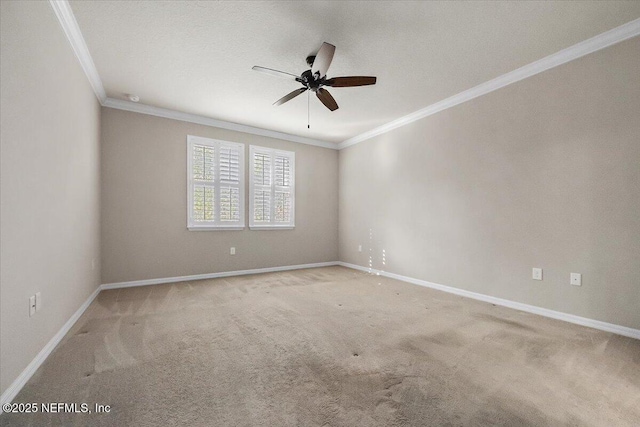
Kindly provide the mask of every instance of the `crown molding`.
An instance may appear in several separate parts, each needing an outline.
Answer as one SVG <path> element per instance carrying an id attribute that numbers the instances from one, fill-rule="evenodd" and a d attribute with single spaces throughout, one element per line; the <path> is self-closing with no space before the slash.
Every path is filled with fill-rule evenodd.
<path id="1" fill-rule="evenodd" d="M 101 80 L 84 39 L 69 4 L 67 0 L 48 0 L 53 10 L 68 40 L 98 99 L 101 104 L 105 101 L 107 97 Z"/>
<path id="2" fill-rule="evenodd" d="M 468 101 L 558 66 L 618 43 L 640 35 L 640 19 L 637 19 L 605 32 L 505 74 L 407 115 L 346 140 L 338 144 L 338 149 L 343 149 L 382 134 Z"/>
<path id="3" fill-rule="evenodd" d="M 219 120 L 204 116 L 182 112 L 174 110 L 157 107 L 145 104 L 111 98 L 107 98 L 102 104 L 105 107 L 155 116 L 219 128 L 283 140 L 337 150 L 338 144 L 270 130 Z"/>
<path id="4" fill-rule="evenodd" d="M 107 107 L 210 126 L 332 149 L 340 150 L 455 106 L 589 54 L 623 41 L 640 35 L 640 19 L 634 20 L 548 56 L 419 110 L 336 144 L 329 142 L 215 119 L 203 116 L 111 98 L 107 98 L 102 82 L 69 4 L 67 0 L 48 0 L 54 11 L 101 105 Z"/>
<path id="5" fill-rule="evenodd" d="M 338 149 L 338 144 L 329 142 L 245 125 L 223 121 L 203 116 L 122 100 L 108 98 L 97 70 L 69 3 L 67 0 L 48 0 L 59 22 L 95 93 L 97 98 L 102 106 L 112 108 L 199 124 L 284 140 L 331 149 Z"/>

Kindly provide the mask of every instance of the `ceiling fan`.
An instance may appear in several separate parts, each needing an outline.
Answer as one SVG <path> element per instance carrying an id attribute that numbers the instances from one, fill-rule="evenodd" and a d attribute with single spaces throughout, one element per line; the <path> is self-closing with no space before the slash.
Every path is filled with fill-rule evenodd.
<path id="1" fill-rule="evenodd" d="M 327 78 L 326 74 L 335 52 L 335 46 L 331 44 L 324 42 L 316 55 L 311 55 L 306 58 L 307 63 L 311 69 L 305 71 L 299 76 L 289 73 L 259 66 L 255 66 L 251 69 L 291 80 L 301 83 L 303 87 L 295 90 L 276 101 L 273 105 L 277 106 L 281 105 L 308 90 L 315 92 L 318 98 L 329 110 L 334 111 L 339 108 L 335 100 L 329 92 L 323 86 L 336 87 L 349 87 L 371 85 L 376 84 L 376 77 L 362 76 L 339 77 Z"/>

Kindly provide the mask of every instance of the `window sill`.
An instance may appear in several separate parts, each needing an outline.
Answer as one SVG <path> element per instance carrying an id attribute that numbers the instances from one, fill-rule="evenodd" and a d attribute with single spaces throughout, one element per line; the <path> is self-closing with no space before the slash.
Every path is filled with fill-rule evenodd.
<path id="1" fill-rule="evenodd" d="M 243 226 L 189 226 L 187 227 L 188 231 L 238 231 L 243 230 L 246 228 Z"/>
<path id="2" fill-rule="evenodd" d="M 290 225 L 285 226 L 265 225 L 261 225 L 259 226 L 250 226 L 249 228 L 252 230 L 291 230 L 295 229 L 295 226 L 288 226 Z"/>

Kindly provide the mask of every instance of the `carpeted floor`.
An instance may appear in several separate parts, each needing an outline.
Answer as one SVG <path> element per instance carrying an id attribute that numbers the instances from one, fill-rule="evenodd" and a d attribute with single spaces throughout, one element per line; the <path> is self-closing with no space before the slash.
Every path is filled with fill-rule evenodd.
<path id="1" fill-rule="evenodd" d="M 103 291 L 18 396 L 14 402 L 68 402 L 111 405 L 110 414 L 2 414 L 0 425 L 184 426 L 356 426 L 531 425 L 640 426 L 640 341 L 626 338 L 339 267 L 325 268 Z"/>

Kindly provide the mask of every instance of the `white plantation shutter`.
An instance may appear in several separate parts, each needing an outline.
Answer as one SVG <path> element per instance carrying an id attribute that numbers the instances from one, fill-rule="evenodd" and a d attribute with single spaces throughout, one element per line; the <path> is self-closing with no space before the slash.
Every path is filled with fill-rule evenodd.
<path id="1" fill-rule="evenodd" d="M 288 224 L 292 223 L 292 205 L 293 201 L 292 184 L 293 179 L 292 174 L 292 162 L 293 156 L 276 153 L 275 156 L 274 175 L 275 179 L 274 188 L 275 192 L 274 197 L 275 206 L 274 211 L 274 221 L 278 224 Z"/>
<path id="2" fill-rule="evenodd" d="M 252 153 L 252 164 L 251 171 L 252 175 L 253 191 L 250 196 L 253 203 L 250 211 L 253 215 L 253 221 L 262 224 L 269 224 L 271 220 L 271 177 L 272 173 L 271 162 L 271 157 L 268 153 L 258 152 Z"/>
<path id="3" fill-rule="evenodd" d="M 223 145 L 220 149 L 220 180 L 233 183 L 239 183 L 239 158 L 240 156 L 238 147 Z"/>
<path id="4" fill-rule="evenodd" d="M 265 186 L 269 187 L 271 184 L 271 157 L 267 154 L 258 152 L 253 155 L 253 177 L 255 185 Z"/>
<path id="5" fill-rule="evenodd" d="M 291 192 L 283 192 L 275 191 L 275 214 L 274 221 L 277 223 L 286 223 L 288 224 L 291 220 Z"/>
<path id="6" fill-rule="evenodd" d="M 230 229 L 244 229 L 244 145 L 194 136 L 188 136 L 188 229 L 193 230 Z"/>
<path id="7" fill-rule="evenodd" d="M 232 187 L 221 187 L 220 202 L 220 222 L 236 222 L 240 220 L 240 214 L 239 207 L 240 209 L 239 189 Z"/>
<path id="8" fill-rule="evenodd" d="M 254 191 L 254 194 L 251 199 L 253 202 L 253 209 L 251 209 L 254 215 L 253 219 L 254 223 L 261 223 L 266 224 L 270 223 L 271 219 L 271 190 L 265 190 L 259 189 Z"/>
<path id="9" fill-rule="evenodd" d="M 214 221 L 214 210 L 215 188 L 202 185 L 194 184 L 193 209 L 193 216 L 195 221 Z"/>
<path id="10" fill-rule="evenodd" d="M 250 146 L 250 227 L 255 229 L 294 228 L 295 199 L 295 153 L 254 146 Z"/>
<path id="11" fill-rule="evenodd" d="M 214 181 L 215 165 L 214 166 L 215 159 L 215 151 L 214 147 L 211 147 L 199 145 L 194 145 L 193 152 L 193 179 L 201 181 Z"/>
<path id="12" fill-rule="evenodd" d="M 275 185 L 282 187 L 287 187 L 291 185 L 291 159 L 288 157 L 283 155 L 279 155 L 275 154 Z"/>
<path id="13" fill-rule="evenodd" d="M 220 169 L 220 180 L 221 184 L 220 193 L 220 222 L 225 223 L 239 223 L 241 214 L 240 209 L 241 205 L 240 194 L 240 150 L 238 146 L 228 145 L 222 145 L 220 148 L 220 155 L 219 159 Z M 242 212 L 242 219 L 244 224 L 244 212 Z"/>
<path id="14" fill-rule="evenodd" d="M 191 155 L 192 159 L 193 196 L 193 217 L 195 221 L 203 222 L 206 221 L 214 221 L 215 179 L 214 181 L 215 169 L 215 147 L 200 145 L 194 145 Z"/>

